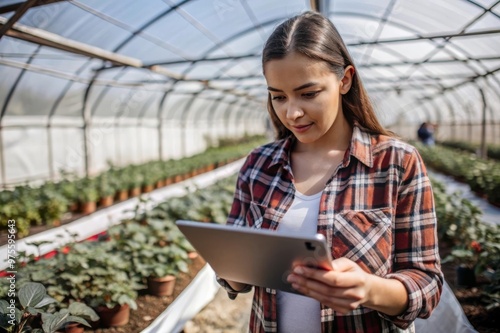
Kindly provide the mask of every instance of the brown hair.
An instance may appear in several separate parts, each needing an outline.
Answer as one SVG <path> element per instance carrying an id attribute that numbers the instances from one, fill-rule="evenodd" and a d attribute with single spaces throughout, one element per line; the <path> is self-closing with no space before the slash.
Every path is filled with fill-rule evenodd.
<path id="1" fill-rule="evenodd" d="M 332 72 L 336 74 L 339 79 L 343 79 L 345 67 L 351 65 L 355 68 L 354 63 L 338 31 L 330 20 L 317 12 L 309 11 L 291 18 L 280 24 L 269 37 L 263 49 L 262 62 L 262 68 L 270 60 L 282 59 L 287 55 L 293 52 L 297 52 L 310 58 L 327 63 Z M 372 133 L 376 134 L 393 135 L 383 128 L 376 117 L 372 104 L 356 70 L 353 75 L 351 88 L 342 98 L 343 113 L 349 124 L 353 126 L 355 121 Z M 272 106 L 270 94 L 268 94 L 267 108 L 279 140 L 286 137 L 292 133 L 279 120 Z"/>

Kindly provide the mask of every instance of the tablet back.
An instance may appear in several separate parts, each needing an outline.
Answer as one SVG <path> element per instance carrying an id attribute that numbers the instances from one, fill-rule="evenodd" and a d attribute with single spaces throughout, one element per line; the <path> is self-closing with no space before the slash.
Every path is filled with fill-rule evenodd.
<path id="1" fill-rule="evenodd" d="M 211 266 L 218 276 L 225 279 L 243 283 L 297 293 L 286 280 L 295 262 L 303 263 L 310 266 L 317 267 L 327 270 L 331 269 L 331 257 L 323 235 L 306 236 L 278 233 L 274 231 L 224 225 L 212 223 L 206 223 L 190 221 L 176 221 L 177 226 L 199 253 Z"/>

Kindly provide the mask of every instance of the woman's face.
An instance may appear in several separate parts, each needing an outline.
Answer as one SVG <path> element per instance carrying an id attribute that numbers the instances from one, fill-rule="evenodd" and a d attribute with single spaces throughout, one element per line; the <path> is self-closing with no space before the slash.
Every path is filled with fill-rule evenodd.
<path id="1" fill-rule="evenodd" d="M 341 80 L 330 70 L 325 62 L 313 60 L 303 55 L 294 52 L 281 59 L 268 61 L 264 66 L 264 71 L 272 104 L 278 118 L 296 137 L 301 143 L 312 143 L 327 140 L 338 125 L 345 121 L 342 110 L 341 96 L 349 90 L 350 84 L 350 70 L 345 70 L 349 80 L 345 85 L 345 79 Z"/>

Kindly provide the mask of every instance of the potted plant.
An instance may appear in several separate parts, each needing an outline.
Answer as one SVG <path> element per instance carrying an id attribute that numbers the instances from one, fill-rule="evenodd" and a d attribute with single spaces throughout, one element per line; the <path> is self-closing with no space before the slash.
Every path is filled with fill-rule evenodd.
<path id="1" fill-rule="evenodd" d="M 473 287 L 476 283 L 476 270 L 480 267 L 477 266 L 479 259 L 480 254 L 482 250 L 480 243 L 476 241 L 472 241 L 464 246 L 462 245 L 456 247 L 452 250 L 451 254 L 444 258 L 443 263 L 446 263 L 451 261 L 457 263 L 456 272 L 456 285 L 464 287 Z"/>
<path id="2" fill-rule="evenodd" d="M 139 167 L 135 165 L 130 165 L 125 168 L 124 169 L 125 174 L 124 174 L 126 182 L 127 182 L 129 191 L 129 197 L 135 197 L 140 195 L 141 193 L 141 188 L 143 181 L 143 176 L 141 172 Z"/>
<path id="3" fill-rule="evenodd" d="M 178 244 L 187 245 L 180 242 L 184 237 L 173 223 L 164 220 L 150 219 L 147 224 L 140 224 L 132 220 L 127 221 L 120 225 L 110 228 L 109 233 L 111 238 L 115 240 L 116 251 L 120 251 L 131 261 L 135 277 L 148 285 L 148 289 L 151 294 L 160 296 L 171 295 L 176 276 L 181 272 L 187 272 L 188 268 L 188 251 Z"/>
<path id="4" fill-rule="evenodd" d="M 54 184 L 50 182 L 43 185 L 39 190 L 39 195 L 40 207 L 39 209 L 42 220 L 47 224 L 57 226 L 59 226 L 64 213 L 68 210 L 68 200 L 62 195 Z"/>
<path id="5" fill-rule="evenodd" d="M 78 195 L 78 199 L 80 206 L 80 211 L 85 214 L 93 213 L 96 209 L 96 201 L 98 200 L 99 196 L 95 180 L 88 177 L 85 177 L 77 182 Z"/>
<path id="6" fill-rule="evenodd" d="M 108 207 L 113 204 L 114 196 L 116 192 L 115 182 L 113 180 L 113 175 L 108 172 L 100 175 L 96 178 L 96 186 L 99 197 L 99 205 L 102 207 Z"/>
<path id="7" fill-rule="evenodd" d="M 95 312 L 83 303 L 74 302 L 68 308 L 64 308 L 58 311 L 54 311 L 54 307 L 49 306 L 58 302 L 48 295 L 44 286 L 40 283 L 33 282 L 29 282 L 22 285 L 18 291 L 18 303 L 8 303 L 5 299 L 0 300 L 0 326 L 8 332 L 20 333 L 23 332 L 34 332 L 54 333 L 63 327 L 68 323 L 72 322 L 81 324 L 90 327 L 89 323 L 82 317 L 84 316 L 93 319 L 97 319 Z"/>
<path id="8" fill-rule="evenodd" d="M 121 254 L 114 251 L 116 248 L 112 242 L 85 242 L 69 244 L 69 251 L 60 251 L 52 258 L 32 262 L 19 270 L 20 280 L 27 279 L 44 282 L 50 295 L 55 299 L 62 303 L 68 304 L 74 301 L 82 302 L 95 309 L 101 318 L 101 326 L 117 326 L 127 324 L 130 309 L 136 309 L 137 290 L 145 287 L 138 283 L 138 279 L 130 273 L 131 269 L 130 261 Z M 125 315 L 117 319 L 111 315 Z"/>
<path id="9" fill-rule="evenodd" d="M 62 194 L 66 199 L 68 203 L 68 210 L 71 212 L 76 212 L 78 209 L 78 198 L 77 196 L 78 192 L 76 184 L 76 178 L 69 173 L 62 170 L 60 172 L 63 179 L 55 185 L 58 192 Z"/>

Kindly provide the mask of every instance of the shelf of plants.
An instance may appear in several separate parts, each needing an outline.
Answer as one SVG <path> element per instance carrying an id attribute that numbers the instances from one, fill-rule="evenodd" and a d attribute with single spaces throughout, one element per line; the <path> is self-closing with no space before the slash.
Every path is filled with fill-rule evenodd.
<path id="1" fill-rule="evenodd" d="M 178 230 L 174 222 L 179 218 L 210 222 L 224 222 L 232 196 L 235 179 L 221 181 L 239 169 L 242 161 L 227 163 L 248 153 L 250 147 L 257 144 L 253 142 L 238 148 L 224 158 L 225 165 L 196 176 L 191 172 L 188 179 L 101 210 L 69 224 L 18 240 L 18 255 L 16 265 L 17 310 L 18 332 L 23 332 L 30 327 L 40 327 L 45 332 L 52 332 L 72 322 L 93 322 L 105 327 L 125 325 L 128 319 L 107 320 L 104 313 L 124 307 L 127 312 L 138 307 L 136 301 L 139 294 L 154 293 L 159 297 L 172 297 L 172 287 L 163 288 L 160 284 L 165 276 L 174 276 L 166 280 L 173 280 L 180 275 L 189 276 L 192 280 L 197 272 L 191 269 L 193 249 Z M 0 326 L 8 327 L 8 304 L 5 299 L 9 289 L 9 279 L 0 279 L 0 314 Z M 200 259 L 194 259 L 199 267 L 201 284 L 207 286 L 207 279 L 213 281 L 211 270 L 200 270 Z M 179 326 L 171 320 L 177 316 L 171 315 L 167 320 L 156 321 L 155 325 Z M 175 305 L 175 310 L 168 310 L 184 320 L 187 316 L 179 314 L 179 305 Z M 71 304 L 77 304 L 86 311 L 69 311 Z M 183 303 L 186 311 L 186 303 L 181 294 L 176 297 L 176 304 Z M 96 233 L 100 236 L 90 241 L 78 241 Z M 96 323 L 94 311 L 99 312 L 100 320 Z M 197 309 L 189 303 L 188 312 Z M 50 256 L 45 255 L 40 261 L 40 256 L 48 252 Z M 210 186 L 203 191 L 199 188 Z M 36 313 L 43 313 L 41 317 Z"/>

